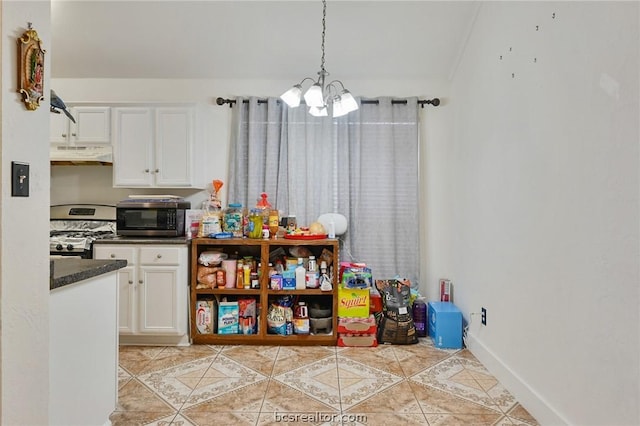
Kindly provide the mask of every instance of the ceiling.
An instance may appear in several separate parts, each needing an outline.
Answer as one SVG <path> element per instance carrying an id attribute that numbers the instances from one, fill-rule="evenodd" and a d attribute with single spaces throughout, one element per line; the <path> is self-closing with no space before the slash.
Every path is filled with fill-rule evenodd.
<path id="1" fill-rule="evenodd" d="M 197 79 L 287 79 L 300 80 L 306 76 L 315 77 L 321 61 L 322 5 L 320 0 L 268 1 L 224 1 L 206 0 L 192 1 L 52 0 L 51 77 L 56 78 L 174 78 Z M 334 79 L 447 79 L 454 69 L 472 23 L 479 3 L 474 1 L 355 1 L 329 0 L 327 6 L 325 52 L 326 68 Z"/>

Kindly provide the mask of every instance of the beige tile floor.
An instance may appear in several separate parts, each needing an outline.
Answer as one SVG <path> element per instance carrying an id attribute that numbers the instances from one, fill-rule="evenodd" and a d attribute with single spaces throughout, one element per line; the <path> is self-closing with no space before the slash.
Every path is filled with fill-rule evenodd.
<path id="1" fill-rule="evenodd" d="M 443 350 L 433 347 L 429 339 L 421 339 L 417 345 L 383 345 L 373 348 L 312 347 L 284 346 L 220 346 L 198 345 L 179 347 L 124 346 L 120 348 L 118 408 L 111 416 L 112 425 L 257 425 L 280 424 L 355 425 L 537 425 L 536 421 L 482 365 L 468 350 Z"/>

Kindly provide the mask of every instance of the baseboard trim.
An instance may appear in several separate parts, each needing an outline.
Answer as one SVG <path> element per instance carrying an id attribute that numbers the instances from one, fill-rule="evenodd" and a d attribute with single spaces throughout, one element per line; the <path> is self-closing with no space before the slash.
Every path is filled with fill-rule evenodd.
<path id="1" fill-rule="evenodd" d="M 569 425 L 570 423 L 564 418 L 539 394 L 533 389 L 515 373 L 497 356 L 470 332 L 466 340 L 467 346 L 469 350 L 489 371 L 516 399 L 541 425 Z"/>
<path id="2" fill-rule="evenodd" d="M 119 337 L 119 344 L 123 346 L 132 345 L 164 346 L 190 346 L 189 337 L 188 335 L 173 336 L 147 335 L 121 335 Z"/>

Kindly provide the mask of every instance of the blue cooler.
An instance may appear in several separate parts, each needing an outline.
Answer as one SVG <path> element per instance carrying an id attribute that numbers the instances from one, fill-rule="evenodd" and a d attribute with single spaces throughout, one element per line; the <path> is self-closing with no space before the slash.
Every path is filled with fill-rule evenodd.
<path id="1" fill-rule="evenodd" d="M 462 348 L 462 315 L 459 309 L 451 302 L 438 302 L 434 301 L 428 303 L 428 324 L 429 334 L 436 348 L 447 348 L 458 349 Z"/>

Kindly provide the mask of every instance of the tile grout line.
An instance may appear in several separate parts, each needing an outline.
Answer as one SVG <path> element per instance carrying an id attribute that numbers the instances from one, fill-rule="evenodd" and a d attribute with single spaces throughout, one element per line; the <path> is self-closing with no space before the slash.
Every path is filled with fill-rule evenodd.
<path id="1" fill-rule="evenodd" d="M 427 419 L 426 414 L 423 409 L 422 405 L 418 399 L 417 395 L 416 395 L 413 387 L 412 387 L 410 382 L 411 378 L 402 368 L 402 365 L 398 356 L 396 352 L 395 348 L 392 347 L 393 354 L 396 361 L 400 367 L 403 375 L 404 380 L 408 385 L 411 390 L 412 395 L 426 422 L 428 426 L 429 424 Z"/>
<path id="2" fill-rule="evenodd" d="M 260 407 L 256 421 L 255 426 L 259 425 L 265 403 L 266 397 L 268 392 L 271 385 L 274 369 L 279 356 L 281 347 L 278 346 L 272 366 L 268 376 L 267 377 L 267 385 L 265 388 Z"/>
<path id="3" fill-rule="evenodd" d="M 198 381 L 178 410 L 176 414 L 172 420 L 172 423 L 176 419 L 178 415 L 188 419 L 188 416 L 186 416 L 181 412 L 188 400 L 193 394 L 203 380 L 207 372 L 219 357 L 223 349 L 217 351 L 216 350 L 215 355 L 203 375 Z"/>

